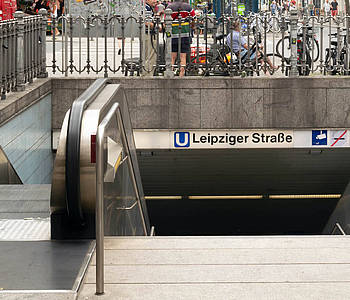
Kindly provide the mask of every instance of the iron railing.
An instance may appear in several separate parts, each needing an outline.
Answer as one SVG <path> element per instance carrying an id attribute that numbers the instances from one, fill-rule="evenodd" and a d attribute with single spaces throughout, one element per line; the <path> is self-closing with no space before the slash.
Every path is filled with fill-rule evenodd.
<path id="1" fill-rule="evenodd" d="M 53 26 L 63 28 L 63 37 L 53 35 L 48 54 L 52 63 L 48 69 L 53 75 L 60 74 L 68 75 L 73 74 L 95 75 L 107 77 L 113 75 L 138 75 L 147 73 L 145 49 L 147 48 L 147 40 L 151 40 L 151 46 L 154 50 L 156 58 L 152 66 L 152 75 L 162 76 L 166 74 L 172 76 L 181 67 L 178 62 L 173 63 L 170 56 L 173 24 L 178 23 L 179 31 L 183 22 L 191 22 L 191 51 L 187 56 L 186 75 L 256 76 L 267 74 L 278 76 L 307 76 L 312 74 L 329 75 L 349 75 L 349 17 L 299 16 L 297 11 L 292 11 L 287 15 L 273 16 L 266 14 L 252 14 L 247 17 L 241 16 L 224 16 L 218 19 L 209 15 L 173 21 L 171 17 L 171 11 L 167 9 L 165 18 L 144 16 L 134 17 L 115 16 L 71 17 L 62 17 L 53 21 Z M 235 51 L 234 47 L 225 42 L 232 32 L 236 22 L 240 22 L 239 43 L 246 42 L 249 46 L 246 54 L 243 48 Z M 155 28 L 151 32 L 146 30 L 151 27 Z M 152 26 L 144 26 L 152 22 Z"/>
<path id="2" fill-rule="evenodd" d="M 47 12 L 43 8 L 37 16 L 25 16 L 23 12 L 19 11 L 15 12 L 15 19 L 6 21 L 0 22 L 0 85 L 1 99 L 5 99 L 8 92 L 18 90 L 16 91 L 24 90 L 25 84 L 33 82 L 33 78 L 43 77 L 47 77 L 46 66 L 46 38 Z"/>
<path id="3" fill-rule="evenodd" d="M 171 10 L 166 10 L 164 18 L 159 16 L 153 17 L 141 14 L 127 17 L 115 15 L 78 17 L 65 16 L 47 21 L 46 10 L 41 10 L 39 16 L 25 17 L 22 12 L 16 12 L 15 20 L 0 22 L 0 85 L 2 100 L 9 91 L 21 90 L 36 77 L 46 77 L 48 72 L 51 76 L 87 75 L 107 77 L 111 76 L 150 75 L 173 77 L 181 67 L 186 67 L 186 75 L 195 76 L 259 76 L 263 75 L 272 76 L 349 75 L 350 70 L 349 43 L 349 16 L 328 17 L 322 16 L 306 16 L 294 11 L 282 15 L 258 14 L 251 14 L 247 16 L 224 15 L 218 19 L 214 16 L 205 14 L 180 20 L 172 21 Z M 179 60 L 174 62 L 171 58 L 172 31 L 175 24 L 182 34 L 183 22 L 191 23 L 191 45 L 186 65 L 181 66 Z M 242 47 L 235 48 L 233 42 L 227 42 L 237 22 L 242 26 L 236 44 L 246 43 L 249 47 L 246 52 Z M 153 61 L 149 59 L 150 47 L 154 57 Z M 61 30 L 62 34 L 57 37 L 55 28 Z M 46 37 L 46 32 L 52 32 L 51 36 Z"/>

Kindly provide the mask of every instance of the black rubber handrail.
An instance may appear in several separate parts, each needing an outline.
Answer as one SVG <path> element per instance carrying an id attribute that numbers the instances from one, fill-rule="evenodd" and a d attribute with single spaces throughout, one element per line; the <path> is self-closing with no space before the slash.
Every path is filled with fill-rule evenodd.
<path id="1" fill-rule="evenodd" d="M 104 78 L 95 80 L 93 84 L 87 89 L 73 102 L 69 117 L 67 134 L 66 147 L 65 177 L 66 183 L 66 202 L 68 215 L 75 224 L 82 225 L 85 223 L 80 198 L 80 146 L 81 126 L 83 113 L 86 108 L 97 96 L 102 90 L 106 84 L 110 83 L 109 79 Z"/>

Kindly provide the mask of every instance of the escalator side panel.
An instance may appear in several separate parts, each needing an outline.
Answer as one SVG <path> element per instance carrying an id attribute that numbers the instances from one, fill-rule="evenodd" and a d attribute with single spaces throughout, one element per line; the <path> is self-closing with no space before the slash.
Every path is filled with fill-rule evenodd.
<path id="1" fill-rule="evenodd" d="M 80 195 L 79 195 L 82 211 L 85 220 L 85 226 L 79 226 L 69 218 L 66 203 L 66 186 L 67 178 L 65 174 L 67 164 L 66 159 L 66 141 L 69 116 L 69 112 L 67 113 L 63 124 L 54 167 L 52 186 L 51 203 L 51 233 L 53 239 L 91 238 L 95 237 L 96 170 L 96 164 L 92 159 L 91 146 L 92 136 L 96 135 L 97 127 L 114 103 L 119 103 L 122 109 L 124 126 L 127 130 L 127 136 L 130 152 L 142 205 L 143 212 L 149 233 L 149 223 L 146 205 L 144 199 L 143 192 L 136 155 L 135 143 L 134 143 L 130 119 L 124 92 L 120 85 L 108 84 L 99 93 L 86 109 L 82 117 L 79 160 L 79 174 L 75 180 L 71 179 L 73 186 L 78 180 L 80 184 Z M 130 233 L 139 231 L 126 231 L 117 231 L 131 234 Z M 132 220 L 132 216 L 126 218 Z M 124 213 L 127 216 L 129 212 Z"/>
<path id="2" fill-rule="evenodd" d="M 98 79 L 74 102 L 70 111 L 67 130 L 66 145 L 66 170 L 65 174 L 66 178 L 66 201 L 68 214 L 71 219 L 79 225 L 84 224 L 84 219 L 80 197 L 80 180 L 76 180 L 80 175 L 80 147 L 83 117 L 85 108 L 93 101 L 102 90 L 108 82 L 108 79 Z"/>
<path id="3" fill-rule="evenodd" d="M 335 226 L 336 223 L 339 223 L 341 227 L 347 235 L 350 234 L 350 183 L 349 183 L 346 188 L 343 194 L 343 195 L 336 206 L 336 207 L 330 217 L 322 233 L 328 235 L 332 234 L 339 233 Z"/>

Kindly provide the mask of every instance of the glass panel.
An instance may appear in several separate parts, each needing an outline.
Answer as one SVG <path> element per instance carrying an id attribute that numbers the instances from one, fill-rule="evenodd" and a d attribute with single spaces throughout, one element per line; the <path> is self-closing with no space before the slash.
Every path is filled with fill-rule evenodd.
<path id="1" fill-rule="evenodd" d="M 114 178 L 114 182 L 104 182 L 104 196 L 105 236 L 112 236 L 137 235 L 144 235 L 143 226 L 139 206 L 133 184 L 132 175 L 130 171 L 128 161 L 130 158 L 126 156 L 127 150 L 123 149 L 121 161 Z M 116 126 L 116 120 L 113 120 L 110 124 L 109 128 L 107 131 L 107 135 L 122 146 L 122 142 L 119 131 L 115 130 Z M 105 153 L 107 160 L 107 150 Z"/>

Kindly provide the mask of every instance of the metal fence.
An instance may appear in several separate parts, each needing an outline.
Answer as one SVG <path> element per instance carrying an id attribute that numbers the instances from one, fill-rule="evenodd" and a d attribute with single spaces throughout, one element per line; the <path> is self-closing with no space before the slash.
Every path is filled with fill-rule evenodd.
<path id="1" fill-rule="evenodd" d="M 163 76 L 172 77 L 179 73 L 181 67 L 185 68 L 187 76 L 280 76 L 341 75 L 349 75 L 349 16 L 307 16 L 292 10 L 286 15 L 252 14 L 245 16 L 223 16 L 218 19 L 211 15 L 203 15 L 173 21 L 170 10 L 166 10 L 164 16 L 151 17 L 141 14 L 127 17 L 115 15 L 78 17 L 65 16 L 47 21 L 46 10 L 41 10 L 40 15 L 27 17 L 21 12 L 16 12 L 16 20 L 0 22 L 0 84 L 2 99 L 8 91 L 23 89 L 26 83 L 31 82 L 35 77 L 71 75 L 98 76 Z M 180 53 L 185 22 L 190 24 L 190 49 L 186 59 L 186 63 L 172 59 L 172 50 Z M 181 40 L 176 50 L 172 49 L 172 43 L 177 36 L 174 32 L 174 26 Z"/>
<path id="2" fill-rule="evenodd" d="M 59 74 L 68 75 L 72 74 L 99 75 L 107 77 L 113 75 L 140 75 L 171 76 L 176 75 L 181 66 L 179 60 L 174 62 L 171 58 L 171 43 L 174 38 L 173 29 L 175 22 L 181 32 L 182 23 L 189 22 L 191 26 L 190 38 L 191 42 L 190 53 L 187 54 L 186 75 L 197 76 L 259 76 L 263 75 L 284 76 L 307 76 L 312 74 L 331 75 L 349 75 L 349 16 L 340 17 L 320 16 L 300 16 L 297 11 L 292 11 L 287 15 L 274 16 L 266 14 L 252 14 L 246 17 L 224 16 L 218 19 L 210 15 L 206 15 L 174 21 L 171 17 L 171 11 L 166 11 L 165 18 L 157 17 L 153 18 L 141 16 L 128 18 L 121 16 L 103 17 L 99 16 L 83 18 L 63 17 L 53 21 L 53 26 L 62 29 L 63 36 L 52 36 L 52 45 L 47 57 L 51 62 L 49 72 L 54 75 Z M 241 24 L 238 38 L 229 40 L 237 22 Z M 248 44 L 247 50 L 241 47 L 237 50 L 234 44 Z M 149 55 L 155 55 L 150 67 L 148 63 Z M 146 48 L 153 47 L 153 53 Z M 152 31 L 146 31 L 152 27 Z M 179 46 L 177 52 L 181 52 Z M 147 45 L 151 41 L 151 46 Z"/>
<path id="3" fill-rule="evenodd" d="M 26 83 L 31 83 L 34 78 L 43 77 L 47 77 L 46 66 L 46 53 L 45 42 L 46 38 L 47 14 L 46 10 L 41 10 L 39 16 L 25 16 L 23 12 L 19 11 L 15 12 L 15 19 L 7 21 L 0 22 L 0 85 L 1 99 L 5 99 L 8 92 L 18 90 L 16 91 L 24 90 Z"/>

